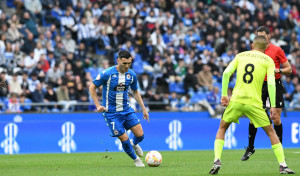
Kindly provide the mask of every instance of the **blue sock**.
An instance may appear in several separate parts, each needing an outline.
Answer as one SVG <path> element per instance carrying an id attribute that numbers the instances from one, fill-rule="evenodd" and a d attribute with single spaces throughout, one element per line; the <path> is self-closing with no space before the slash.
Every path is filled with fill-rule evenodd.
<path id="1" fill-rule="evenodd" d="M 124 150 L 133 160 L 137 158 L 137 157 L 134 151 L 129 139 L 127 140 L 122 142 L 122 146 Z"/>
<path id="2" fill-rule="evenodd" d="M 136 145 L 142 141 L 143 141 L 144 137 L 144 133 L 141 137 L 138 137 L 134 136 L 133 139 L 133 144 Z"/>

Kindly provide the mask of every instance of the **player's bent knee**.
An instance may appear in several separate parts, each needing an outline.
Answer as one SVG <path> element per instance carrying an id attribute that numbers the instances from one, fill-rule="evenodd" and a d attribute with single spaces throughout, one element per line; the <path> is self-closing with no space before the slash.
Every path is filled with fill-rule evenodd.
<path id="1" fill-rule="evenodd" d="M 274 125 L 280 125 L 281 123 L 280 116 L 276 117 L 275 118 L 273 121 Z"/>
<path id="2" fill-rule="evenodd" d="M 119 141 L 123 141 L 121 142 L 126 141 L 129 139 L 129 138 L 126 133 L 125 131 L 125 133 L 117 137 L 121 140 Z"/>

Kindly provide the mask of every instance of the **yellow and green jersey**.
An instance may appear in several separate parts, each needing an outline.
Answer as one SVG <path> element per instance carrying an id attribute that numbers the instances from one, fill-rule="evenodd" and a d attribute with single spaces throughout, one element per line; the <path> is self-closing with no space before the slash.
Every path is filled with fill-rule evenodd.
<path id="1" fill-rule="evenodd" d="M 228 85 L 230 77 L 235 70 L 237 70 L 236 76 L 237 80 L 230 101 L 245 104 L 261 107 L 263 106 L 261 97 L 262 91 L 262 87 L 266 73 L 268 78 L 268 89 L 270 100 L 272 107 L 276 105 L 275 100 L 275 94 L 276 90 L 275 85 L 275 79 L 274 72 L 275 66 L 274 62 L 271 57 L 268 56 L 261 52 L 254 50 L 248 51 L 238 54 L 235 58 L 229 65 L 226 69 L 223 74 L 222 87 L 222 96 L 227 96 Z"/>

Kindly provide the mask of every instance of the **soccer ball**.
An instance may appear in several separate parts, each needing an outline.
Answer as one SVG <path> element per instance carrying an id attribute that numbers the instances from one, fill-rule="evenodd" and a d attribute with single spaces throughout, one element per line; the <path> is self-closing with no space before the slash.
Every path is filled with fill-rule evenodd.
<path id="1" fill-rule="evenodd" d="M 148 152 L 145 158 L 145 160 L 148 166 L 153 167 L 157 167 L 161 164 L 162 160 L 162 156 L 161 155 L 158 151 L 153 150 L 149 152 Z"/>

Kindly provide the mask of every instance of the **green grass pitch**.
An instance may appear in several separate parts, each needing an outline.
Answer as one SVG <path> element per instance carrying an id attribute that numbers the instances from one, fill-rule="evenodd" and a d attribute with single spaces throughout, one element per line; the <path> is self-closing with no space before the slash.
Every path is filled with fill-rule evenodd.
<path id="1" fill-rule="evenodd" d="M 30 154 L 8 155 L 0 155 L 0 175 L 7 176 L 136 176 L 186 176 L 207 175 L 213 163 L 213 150 L 208 150 L 204 151 L 162 151 L 163 161 L 159 167 L 136 168 L 132 160 L 124 152 L 85 153 L 61 154 Z M 253 176 L 260 175 L 279 175 L 279 169 L 277 161 L 272 149 L 257 149 L 255 154 L 247 161 L 243 162 L 240 159 L 244 152 L 243 150 L 224 150 L 222 158 L 222 167 L 218 175 L 249 175 Z M 300 174 L 300 149 L 285 149 L 285 154 L 288 166 L 298 174 Z"/>

